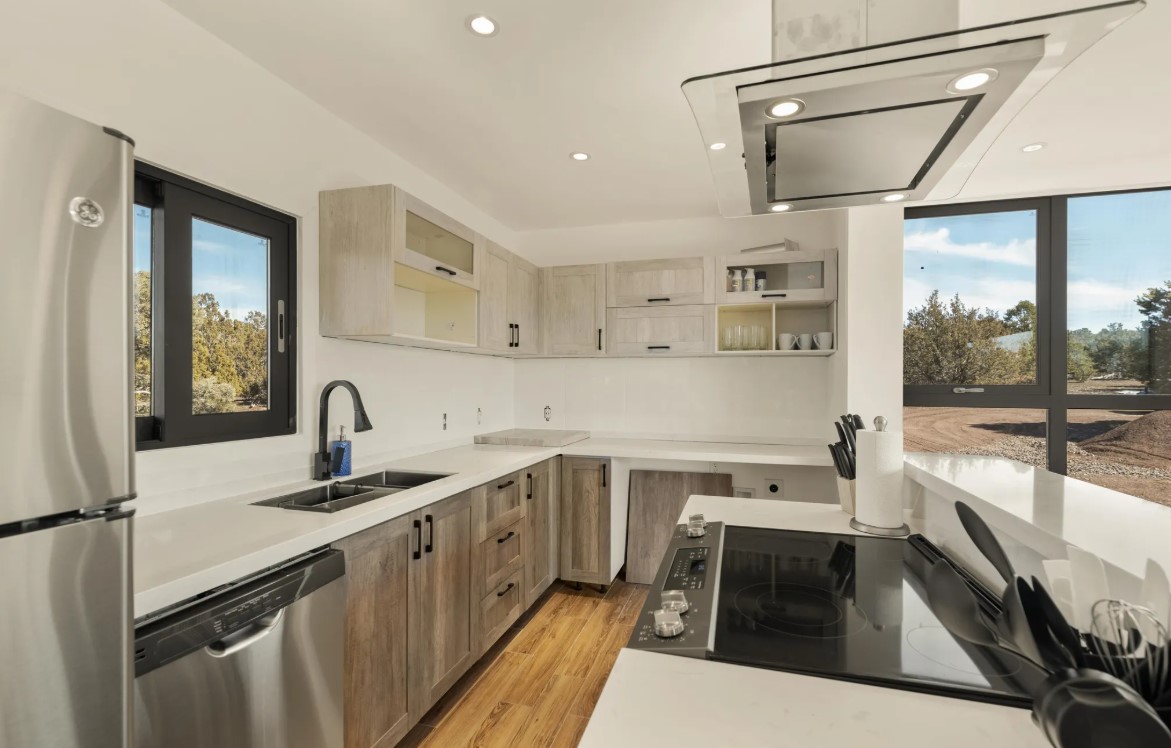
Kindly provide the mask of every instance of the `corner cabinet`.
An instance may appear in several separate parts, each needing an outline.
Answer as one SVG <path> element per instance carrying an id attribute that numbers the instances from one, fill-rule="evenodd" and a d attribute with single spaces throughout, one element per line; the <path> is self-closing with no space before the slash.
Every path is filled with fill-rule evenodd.
<path id="1" fill-rule="evenodd" d="M 611 464 L 609 459 L 565 456 L 562 460 L 560 533 L 561 579 L 574 582 L 609 585 L 616 575 L 611 571 L 610 492 Z"/>
<path id="2" fill-rule="evenodd" d="M 605 265 L 579 265 L 547 268 L 540 268 L 542 347 L 543 354 L 551 356 L 600 356 L 605 353 L 606 279 Z"/>
<path id="3" fill-rule="evenodd" d="M 539 353 L 538 304 L 538 272 L 536 267 L 493 242 L 486 242 L 480 291 L 480 347 L 486 351 L 518 355 Z"/>
<path id="4" fill-rule="evenodd" d="M 483 252 L 482 240 L 470 229 L 438 212 L 396 187 L 385 185 L 322 192 L 319 196 L 320 223 L 319 252 L 320 329 L 322 335 L 435 348 L 468 349 L 478 346 L 478 293 Z"/>

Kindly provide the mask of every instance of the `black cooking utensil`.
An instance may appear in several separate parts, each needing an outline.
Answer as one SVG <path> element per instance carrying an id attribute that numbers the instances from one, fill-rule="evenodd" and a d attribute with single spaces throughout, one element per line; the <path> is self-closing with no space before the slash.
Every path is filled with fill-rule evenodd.
<path id="1" fill-rule="evenodd" d="M 1036 577 L 1032 577 L 1032 588 L 1035 600 L 1038 605 L 1052 635 L 1061 646 L 1069 652 L 1078 667 L 1085 667 L 1082 642 L 1078 633 L 1068 622 L 1058 606 L 1042 583 Z"/>
<path id="2" fill-rule="evenodd" d="M 846 432 L 844 427 L 841 422 L 833 422 L 839 437 L 839 442 L 842 444 L 847 444 Z"/>
<path id="3" fill-rule="evenodd" d="M 1047 670 L 1054 671 L 1077 667 L 1075 655 L 1069 652 L 1055 637 L 1050 628 L 1048 616 L 1039 598 L 1039 593 L 1022 578 L 1018 576 L 1015 580 L 1017 598 L 1041 661 Z"/>
<path id="4" fill-rule="evenodd" d="M 980 551 L 992 564 L 1006 582 L 1012 583 L 1015 576 L 1013 567 L 1003 549 L 989 527 L 972 508 L 962 501 L 956 501 L 956 510 L 961 522 L 969 536 Z"/>
<path id="5" fill-rule="evenodd" d="M 1146 748 L 1171 748 L 1171 733 L 1153 708 L 1122 681 L 1104 672 L 1088 669 L 1055 673 L 1043 686 L 1033 703 L 1033 720 L 1055 748 L 1102 748 L 1110 746 L 1142 746 Z"/>
<path id="6" fill-rule="evenodd" d="M 935 563 L 928 573 L 926 583 L 927 596 L 932 611 L 950 633 L 969 642 L 985 646 L 996 646 L 1000 643 L 997 634 L 988 626 L 976 596 L 959 575 L 947 562 L 942 560 Z"/>
<path id="7" fill-rule="evenodd" d="M 829 444 L 828 446 L 835 469 L 839 477 L 846 478 L 846 467 L 844 462 L 838 452 L 836 444 Z"/>
<path id="8" fill-rule="evenodd" d="M 847 465 L 848 476 L 850 480 L 856 479 L 857 472 L 856 467 L 856 456 L 854 452 L 842 445 L 842 451 L 846 461 Z"/>
<path id="9" fill-rule="evenodd" d="M 996 622 L 1002 645 L 1006 644 L 1026 658 L 1048 670 L 1058 669 L 1048 667 L 1033 633 L 1033 628 L 1023 602 L 1024 596 L 1029 596 L 1030 591 L 1022 578 L 1016 577 L 1007 586 L 1002 598 L 1002 610 Z"/>

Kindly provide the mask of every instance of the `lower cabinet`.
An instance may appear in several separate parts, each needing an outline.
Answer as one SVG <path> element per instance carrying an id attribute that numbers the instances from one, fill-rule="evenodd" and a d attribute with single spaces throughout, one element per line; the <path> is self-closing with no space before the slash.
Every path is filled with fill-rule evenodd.
<path id="1" fill-rule="evenodd" d="M 632 470 L 630 474 L 625 580 L 633 584 L 652 584 L 681 513 L 691 495 L 732 496 L 732 475 L 725 473 L 709 473 Z"/>
<path id="2" fill-rule="evenodd" d="M 464 493 L 346 538 L 335 545 L 346 553 L 347 589 L 345 661 L 345 748 L 388 748 L 396 744 L 452 684 L 465 673 L 477 657 L 472 626 L 472 525 L 470 493 Z"/>
<path id="3" fill-rule="evenodd" d="M 610 568 L 610 459 L 566 456 L 562 458 L 560 530 L 561 557 L 560 576 L 563 580 L 604 585 L 610 584 L 615 575 Z"/>
<path id="4" fill-rule="evenodd" d="M 523 472 L 525 479 L 527 545 L 525 558 L 524 599 L 526 607 L 531 606 L 551 585 L 557 574 L 558 523 L 560 486 L 559 475 L 561 458 L 554 458 L 533 466 Z"/>

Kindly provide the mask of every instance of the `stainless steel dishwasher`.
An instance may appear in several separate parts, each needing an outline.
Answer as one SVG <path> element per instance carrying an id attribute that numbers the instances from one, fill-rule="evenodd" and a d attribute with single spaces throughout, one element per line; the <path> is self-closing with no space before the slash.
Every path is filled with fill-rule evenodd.
<path id="1" fill-rule="evenodd" d="M 325 549 L 260 575 L 237 582 L 156 618 L 143 621 L 135 630 L 135 746 L 142 748 L 335 748 L 343 745 L 343 656 L 345 608 L 344 557 L 341 551 Z"/>

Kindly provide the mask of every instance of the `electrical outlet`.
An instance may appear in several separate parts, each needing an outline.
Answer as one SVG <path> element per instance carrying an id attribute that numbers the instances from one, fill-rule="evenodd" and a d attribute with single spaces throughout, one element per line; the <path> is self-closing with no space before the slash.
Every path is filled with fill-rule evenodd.
<path id="1" fill-rule="evenodd" d="M 755 492 L 753 488 L 743 487 L 733 487 L 733 497 L 740 498 L 748 498 L 750 499 L 755 497 Z"/>
<path id="2" fill-rule="evenodd" d="M 480 425 L 482 422 L 482 410 L 481 408 L 477 408 L 477 425 Z"/>
<path id="3" fill-rule="evenodd" d="M 447 429 L 447 414 L 443 412 L 442 419 L 442 430 L 446 431 Z"/>
<path id="4" fill-rule="evenodd" d="M 712 473 L 716 473 L 719 471 L 718 464 L 713 462 L 710 466 L 710 472 Z"/>
<path id="5" fill-rule="evenodd" d="M 766 479 L 765 486 L 771 498 L 784 498 L 784 484 L 783 480 L 777 479 Z"/>

